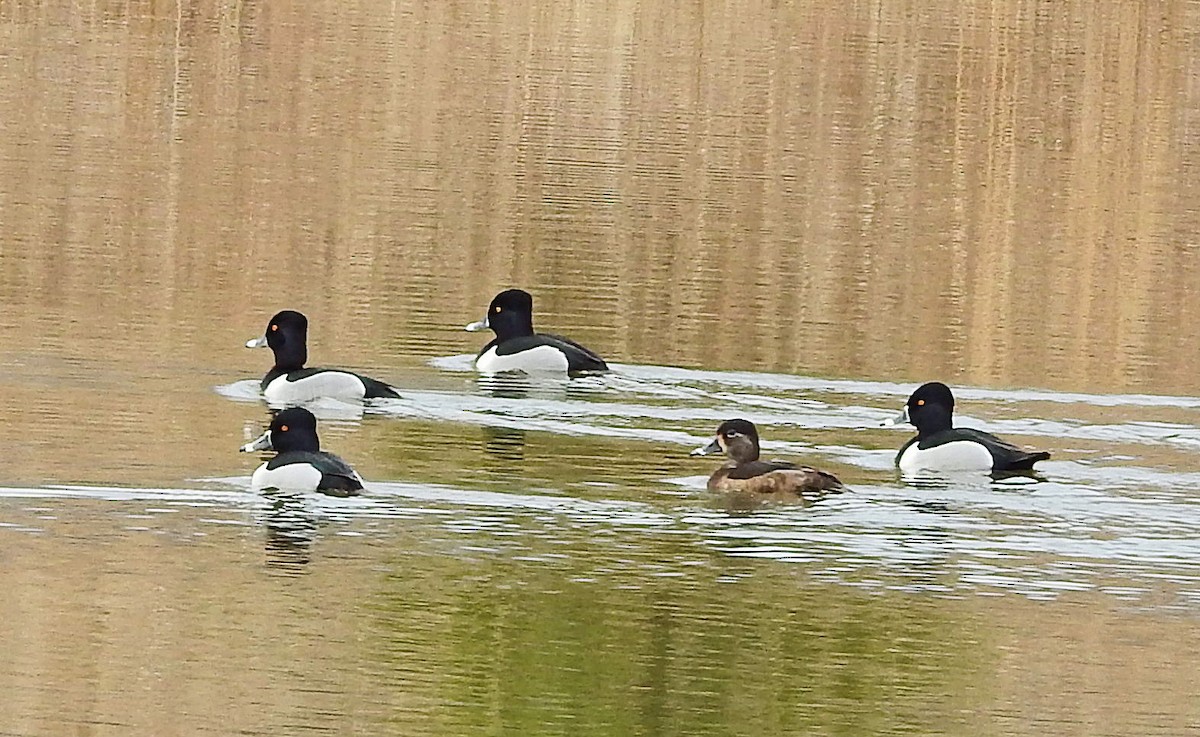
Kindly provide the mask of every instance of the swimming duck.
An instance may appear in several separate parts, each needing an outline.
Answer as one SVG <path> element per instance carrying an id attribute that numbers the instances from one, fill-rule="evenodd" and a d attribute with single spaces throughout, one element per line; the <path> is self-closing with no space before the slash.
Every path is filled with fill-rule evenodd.
<path id="1" fill-rule="evenodd" d="M 844 490 L 843 484 L 833 475 L 807 466 L 800 466 L 784 461 L 760 461 L 759 437 L 754 423 L 742 419 L 731 419 L 721 423 L 712 442 L 708 445 L 692 451 L 692 455 L 710 455 L 724 452 L 730 461 L 713 472 L 706 487 L 711 491 L 726 492 L 743 492 L 774 496 L 810 498 L 824 493 Z"/>
<path id="2" fill-rule="evenodd" d="M 258 467 L 252 475 L 251 484 L 254 489 L 279 489 L 323 492 L 335 496 L 353 496 L 363 489 L 363 479 L 341 458 L 331 453 L 321 451 L 316 430 L 316 417 L 308 410 L 301 407 L 292 407 L 279 412 L 273 419 L 268 429 L 258 439 L 241 447 L 240 452 L 275 450 L 278 454 Z"/>
<path id="3" fill-rule="evenodd" d="M 895 463 L 903 473 L 913 473 L 924 471 L 943 472 L 962 471 L 1029 471 L 1036 462 L 1048 459 L 1051 453 L 1040 451 L 1030 451 L 1004 441 L 989 433 L 977 429 L 953 427 L 952 419 L 954 400 L 951 390 L 942 382 L 930 382 L 921 386 L 912 393 L 900 415 L 891 424 L 909 423 L 917 427 L 917 435 L 904 444 L 897 454 Z"/>
<path id="4" fill-rule="evenodd" d="M 465 326 L 466 331 L 475 332 L 491 328 L 497 336 L 482 348 L 475 360 L 476 369 L 483 373 L 498 373 L 512 371 L 522 371 L 528 373 L 553 371 L 574 374 L 608 371 L 608 366 L 597 354 L 570 339 L 556 335 L 535 333 L 532 324 L 532 297 L 528 292 L 518 289 L 511 289 L 498 293 L 491 301 L 486 318 Z"/>
<path id="5" fill-rule="evenodd" d="M 346 399 L 357 399 L 387 397 L 399 398 L 398 392 L 388 384 L 346 370 L 326 368 L 304 368 L 307 358 L 306 337 L 308 321 L 302 313 L 286 309 L 272 317 L 263 336 L 247 341 L 246 348 L 270 347 L 274 354 L 275 364 L 260 383 L 264 396 L 269 402 L 281 404 L 300 403 L 323 397 Z"/>

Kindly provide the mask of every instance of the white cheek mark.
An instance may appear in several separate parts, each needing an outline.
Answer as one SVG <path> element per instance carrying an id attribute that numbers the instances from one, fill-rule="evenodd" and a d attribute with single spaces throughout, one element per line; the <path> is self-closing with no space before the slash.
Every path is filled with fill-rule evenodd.
<path id="1" fill-rule="evenodd" d="M 296 381 L 288 381 L 286 376 L 277 377 L 264 389 L 264 396 L 267 401 L 277 403 L 301 403 L 324 397 L 344 399 L 360 399 L 365 396 L 366 388 L 362 381 L 355 375 L 339 371 L 329 371 L 315 374 Z"/>
<path id="2" fill-rule="evenodd" d="M 298 463 L 288 464 L 269 471 L 265 463 L 254 471 L 251 480 L 251 486 L 256 491 L 264 489 L 274 488 L 286 490 L 312 491 L 318 488 L 322 475 L 321 471 L 307 463 Z"/>
<path id="3" fill-rule="evenodd" d="M 569 363 L 565 354 L 560 350 L 551 346 L 539 346 L 510 355 L 498 355 L 494 345 L 476 359 L 475 365 L 477 370 L 483 373 L 499 373 L 509 371 L 522 371 L 527 373 L 550 372 L 567 373 Z"/>
<path id="4" fill-rule="evenodd" d="M 900 458 L 899 465 L 900 470 L 905 473 L 913 473 L 921 471 L 988 471 L 992 469 L 993 460 L 989 451 L 982 444 L 966 441 L 957 441 L 940 445 L 927 449 L 919 449 L 917 443 L 910 445 Z"/>

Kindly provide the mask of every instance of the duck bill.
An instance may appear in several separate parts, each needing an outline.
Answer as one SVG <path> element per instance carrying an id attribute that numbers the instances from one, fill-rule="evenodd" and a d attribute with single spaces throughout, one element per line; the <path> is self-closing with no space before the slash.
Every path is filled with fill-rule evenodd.
<path id="1" fill-rule="evenodd" d="M 908 412 L 907 404 L 896 417 L 886 420 L 882 424 L 883 427 L 888 427 L 906 424 L 911 424 L 910 418 Z"/>
<path id="2" fill-rule="evenodd" d="M 480 332 L 489 329 L 490 325 L 486 317 L 484 319 L 467 324 L 464 329 L 469 332 Z"/>
<path id="3" fill-rule="evenodd" d="M 715 437 L 714 439 L 710 444 L 694 449 L 689 455 L 696 456 L 704 456 L 723 453 L 723 450 Z"/>
<path id="4" fill-rule="evenodd" d="M 244 346 L 247 348 L 262 348 L 268 346 L 268 342 L 265 335 L 247 341 Z"/>
<path id="5" fill-rule="evenodd" d="M 240 447 L 240 452 L 252 452 L 269 450 L 273 449 L 270 430 L 268 429 L 257 439 Z"/>

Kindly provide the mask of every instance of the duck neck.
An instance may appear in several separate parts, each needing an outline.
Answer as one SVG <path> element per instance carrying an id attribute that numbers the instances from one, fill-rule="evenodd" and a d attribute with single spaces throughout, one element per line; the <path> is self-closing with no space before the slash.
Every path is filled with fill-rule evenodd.
<path id="1" fill-rule="evenodd" d="M 938 406 L 933 406 L 926 409 L 918 419 L 916 425 L 919 438 L 925 438 L 952 428 L 952 413 Z"/>
<path id="2" fill-rule="evenodd" d="M 286 433 L 281 435 L 285 436 L 277 442 L 273 439 L 273 444 L 278 452 L 319 452 L 320 446 L 318 437 L 315 432 L 309 433 Z"/>
<path id="3" fill-rule="evenodd" d="M 743 439 L 733 443 L 730 443 L 727 450 L 727 454 L 729 458 L 734 464 L 739 465 L 753 462 L 758 460 L 760 453 L 757 445 Z"/>
<path id="4" fill-rule="evenodd" d="M 290 337 L 286 338 L 277 345 L 272 347 L 275 360 L 275 371 L 281 374 L 303 368 L 307 360 L 306 342 L 301 338 Z"/>
<path id="5" fill-rule="evenodd" d="M 499 315 L 494 319 L 489 321 L 489 325 L 496 335 L 498 339 L 502 341 L 514 338 L 526 337 L 534 335 L 531 316 L 519 314 L 514 312 L 506 312 Z"/>

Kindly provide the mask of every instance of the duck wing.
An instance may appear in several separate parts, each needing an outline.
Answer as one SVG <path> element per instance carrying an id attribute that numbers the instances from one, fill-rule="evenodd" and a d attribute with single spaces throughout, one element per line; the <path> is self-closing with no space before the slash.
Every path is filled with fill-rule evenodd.
<path id="1" fill-rule="evenodd" d="M 796 465 L 790 462 L 778 460 L 765 461 L 758 460 L 738 465 L 729 470 L 727 478 L 738 480 L 743 480 L 753 478 L 777 471 L 795 469 Z"/>
<path id="2" fill-rule="evenodd" d="M 788 499 L 797 497 L 806 501 L 815 499 L 829 492 L 843 491 L 845 487 L 834 475 L 809 467 L 802 466 L 789 468 L 779 468 L 747 479 L 733 480 L 732 476 L 717 487 L 741 493 L 759 495 L 763 498 Z"/>
<path id="3" fill-rule="evenodd" d="M 845 487 L 835 475 L 807 466 L 800 466 L 784 461 L 755 461 L 735 466 L 727 464 L 716 471 L 709 480 L 708 487 L 710 491 L 728 492 L 761 500 L 772 499 L 779 501 L 796 498 L 806 502 L 815 499 L 827 492 L 844 491 Z"/>
<path id="4" fill-rule="evenodd" d="M 833 491 L 843 489 L 844 485 L 832 474 L 807 466 L 799 466 L 790 462 L 777 460 L 763 461 L 759 460 L 740 465 L 730 470 L 728 479 L 744 480 L 770 475 L 772 481 L 779 483 L 770 485 L 778 488 L 763 488 L 762 491 L 773 492 L 779 489 L 792 489 L 799 492 L 814 491 Z"/>
<path id="5" fill-rule="evenodd" d="M 984 431 L 971 428 L 955 428 L 945 433 L 939 433 L 938 435 L 950 434 L 954 437 L 942 442 L 953 440 L 964 440 L 976 442 L 984 446 L 993 457 L 993 471 L 1031 471 L 1034 463 L 1049 459 L 1052 454 L 1044 451 L 1035 451 L 1012 444 Z"/>
<path id="6" fill-rule="evenodd" d="M 562 350 L 568 359 L 568 373 L 572 374 L 584 372 L 605 372 L 609 370 L 605 361 L 596 353 L 569 338 L 553 334 L 540 334 L 533 337 L 540 337 Z"/>

